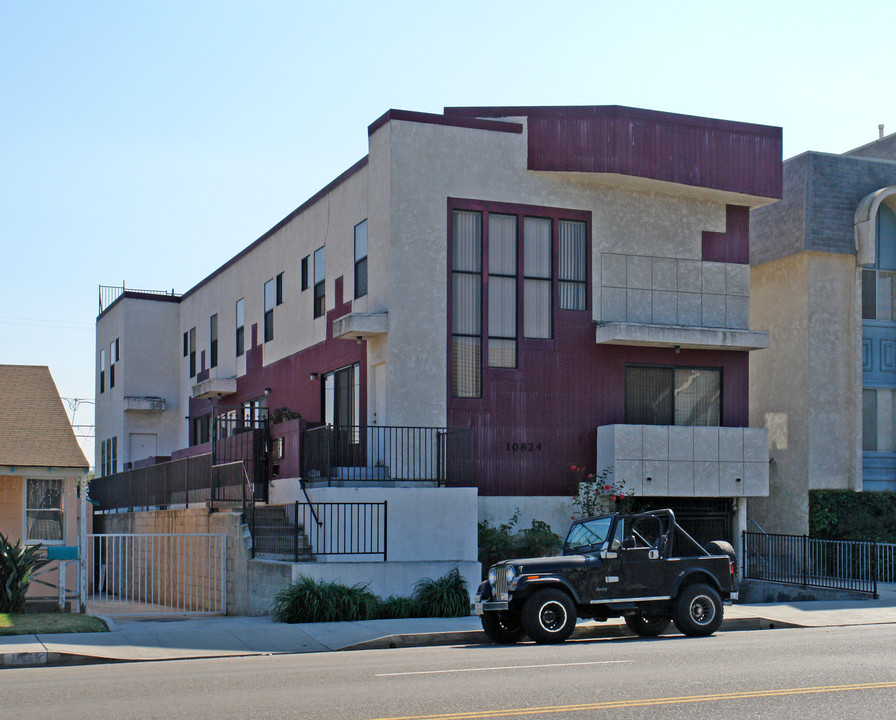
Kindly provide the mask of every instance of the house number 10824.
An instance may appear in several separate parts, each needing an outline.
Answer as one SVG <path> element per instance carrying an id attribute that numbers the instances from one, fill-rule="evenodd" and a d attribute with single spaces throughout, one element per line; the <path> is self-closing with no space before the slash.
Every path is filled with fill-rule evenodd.
<path id="1" fill-rule="evenodd" d="M 506 445 L 506 450 L 514 452 L 527 452 L 542 451 L 542 442 L 537 443 L 527 442 L 520 443 L 516 442 L 508 442 Z"/>

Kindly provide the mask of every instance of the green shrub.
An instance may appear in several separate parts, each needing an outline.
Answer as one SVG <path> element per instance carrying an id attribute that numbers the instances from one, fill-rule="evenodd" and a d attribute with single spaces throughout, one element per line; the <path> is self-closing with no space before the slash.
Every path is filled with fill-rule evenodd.
<path id="1" fill-rule="evenodd" d="M 0 532 L 0 613 L 20 612 L 24 607 L 26 593 L 32 576 L 35 571 L 48 564 L 49 560 L 38 556 L 42 545 L 24 546 L 19 539 L 15 544 L 11 544 L 4 535 Z"/>
<path id="2" fill-rule="evenodd" d="M 303 577 L 278 591 L 271 608 L 275 620 L 288 623 L 350 621 L 373 619 L 379 617 L 380 599 L 368 590 L 365 585 L 348 586 L 334 582 L 318 581 L 308 577 Z"/>
<path id="3" fill-rule="evenodd" d="M 809 492 L 809 533 L 812 538 L 873 541 L 891 543 L 896 542 L 896 492 L 856 492 L 849 490 L 814 490 Z"/>
<path id="4" fill-rule="evenodd" d="M 465 581 L 456 568 L 444 576 L 435 580 L 423 579 L 416 584 L 413 598 L 392 596 L 384 601 L 369 591 L 366 585 L 347 586 L 339 583 L 322 581 L 303 576 L 299 580 L 284 587 L 275 596 L 271 609 L 274 620 L 289 623 L 352 621 L 374 619 L 397 619 L 415 617 L 455 617 L 468 615 L 470 610 L 470 598 Z"/>
<path id="5" fill-rule="evenodd" d="M 418 582 L 415 587 L 414 599 L 422 617 L 462 617 L 470 614 L 470 597 L 465 580 L 460 574 L 457 568 L 455 568 L 444 576 L 435 580 L 427 578 Z"/>
<path id="6" fill-rule="evenodd" d="M 421 616 L 420 610 L 415 599 L 401 596 L 390 596 L 380 605 L 380 617 L 384 619 L 400 619 L 417 617 Z"/>

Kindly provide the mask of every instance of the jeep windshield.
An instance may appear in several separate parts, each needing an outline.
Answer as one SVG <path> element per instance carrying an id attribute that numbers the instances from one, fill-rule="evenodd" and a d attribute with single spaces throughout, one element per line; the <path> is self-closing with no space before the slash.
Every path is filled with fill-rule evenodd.
<path id="1" fill-rule="evenodd" d="M 613 515 L 587 519 L 576 523 L 571 526 L 564 545 L 564 554 L 581 553 L 601 549 L 607 539 L 612 523 Z"/>

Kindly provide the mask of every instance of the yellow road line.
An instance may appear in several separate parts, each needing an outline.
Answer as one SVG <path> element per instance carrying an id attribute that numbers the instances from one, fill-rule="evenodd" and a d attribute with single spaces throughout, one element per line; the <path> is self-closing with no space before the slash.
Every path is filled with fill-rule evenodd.
<path id="1" fill-rule="evenodd" d="M 432 715 L 379 718 L 375 720 L 466 720 L 504 717 L 520 715 L 533 715 L 608 709 L 652 706 L 756 698 L 865 690 L 896 688 L 896 682 L 878 682 L 847 685 L 748 691 L 694 696 L 599 702 L 575 705 L 553 706 L 482 711 L 473 711 Z"/>

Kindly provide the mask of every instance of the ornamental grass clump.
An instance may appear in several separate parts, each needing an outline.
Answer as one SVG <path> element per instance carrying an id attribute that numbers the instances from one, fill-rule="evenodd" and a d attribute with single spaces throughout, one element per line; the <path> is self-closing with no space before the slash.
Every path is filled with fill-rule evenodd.
<path id="1" fill-rule="evenodd" d="M 465 580 L 456 568 L 444 576 L 435 580 L 427 578 L 416 583 L 414 596 L 422 617 L 462 617 L 470 614 L 470 597 Z"/>
<path id="2" fill-rule="evenodd" d="M 368 590 L 366 585 L 348 586 L 334 582 L 318 581 L 308 577 L 301 577 L 298 581 L 286 586 L 276 594 L 271 611 L 275 620 L 287 623 L 350 621 L 374 619 L 378 617 L 381 603 L 380 599 Z"/>
<path id="3" fill-rule="evenodd" d="M 24 607 L 26 593 L 31 581 L 32 576 L 35 571 L 48 564 L 48 559 L 38 556 L 43 546 L 39 545 L 25 546 L 19 539 L 14 545 L 0 532 L 0 613 L 20 612 Z"/>

